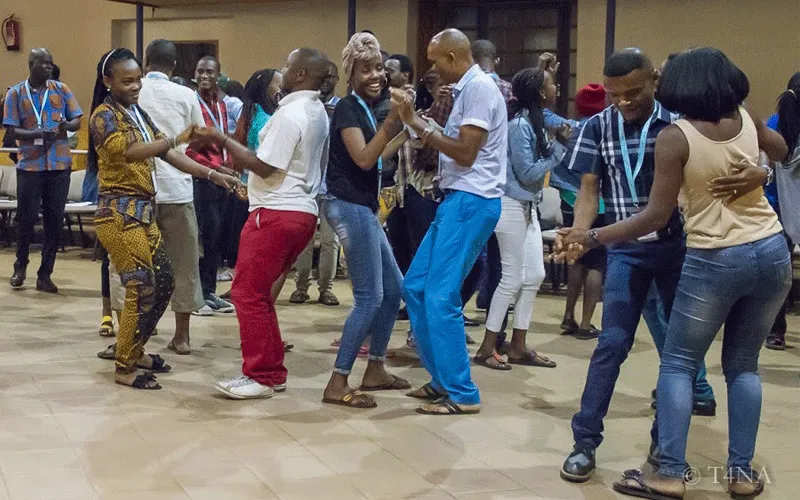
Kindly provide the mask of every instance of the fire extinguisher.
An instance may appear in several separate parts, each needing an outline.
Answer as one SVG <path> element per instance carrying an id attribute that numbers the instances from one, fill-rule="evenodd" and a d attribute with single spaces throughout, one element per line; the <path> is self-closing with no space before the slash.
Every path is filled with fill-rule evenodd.
<path id="1" fill-rule="evenodd" d="M 2 21 L 2 35 L 7 51 L 16 51 L 20 50 L 21 41 L 20 28 L 20 24 L 13 14 Z"/>

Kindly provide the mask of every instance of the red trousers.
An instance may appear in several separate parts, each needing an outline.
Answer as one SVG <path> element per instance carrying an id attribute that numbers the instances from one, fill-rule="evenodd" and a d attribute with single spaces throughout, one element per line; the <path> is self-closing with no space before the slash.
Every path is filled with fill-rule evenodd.
<path id="1" fill-rule="evenodd" d="M 261 208 L 251 212 L 241 234 L 238 256 L 231 293 L 231 299 L 236 308 L 239 323 L 243 361 L 242 373 L 261 384 L 272 386 L 285 383 L 287 378 L 287 370 L 284 366 L 284 349 L 274 302 L 271 296 L 271 287 L 292 265 L 314 235 L 317 218 L 312 214 L 294 211 L 280 211 Z"/>

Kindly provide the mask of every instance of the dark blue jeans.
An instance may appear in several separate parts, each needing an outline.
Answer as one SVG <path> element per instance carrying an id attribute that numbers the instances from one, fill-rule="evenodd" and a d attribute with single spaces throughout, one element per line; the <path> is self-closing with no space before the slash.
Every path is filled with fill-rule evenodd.
<path id="1" fill-rule="evenodd" d="M 729 471 L 749 474 L 754 452 L 761 411 L 761 382 L 757 371 L 760 350 L 776 315 L 787 295 L 792 283 L 791 260 L 784 235 L 779 234 L 752 243 L 714 250 L 689 249 L 675 299 L 662 357 L 658 385 L 660 473 L 681 478 L 686 468 L 685 452 L 692 412 L 692 399 L 694 379 L 714 338 L 724 325 L 722 364 L 728 390 L 729 454 L 727 465 Z"/>
<path id="2" fill-rule="evenodd" d="M 607 274 L 603 298 L 602 332 L 590 361 L 585 388 L 581 400 L 581 410 L 571 419 L 575 445 L 591 449 L 597 448 L 603 440 L 603 420 L 607 412 L 621 368 L 633 344 L 636 331 L 650 286 L 654 281 L 668 318 L 671 311 L 685 253 L 684 238 L 674 236 L 671 240 L 645 243 L 632 242 L 616 245 L 608 249 Z"/>

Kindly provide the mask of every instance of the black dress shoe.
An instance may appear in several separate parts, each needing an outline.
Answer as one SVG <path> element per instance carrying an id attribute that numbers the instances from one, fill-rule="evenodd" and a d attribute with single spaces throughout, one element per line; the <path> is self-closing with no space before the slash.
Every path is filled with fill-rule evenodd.
<path id="1" fill-rule="evenodd" d="M 477 320 L 469 318 L 465 316 L 463 316 L 464 321 L 464 325 L 467 327 L 475 327 L 480 326 L 480 322 Z"/>
<path id="2" fill-rule="evenodd" d="M 53 283 L 49 277 L 43 278 L 37 278 L 36 290 L 46 293 L 54 294 L 58 294 L 58 287 Z"/>
<path id="3" fill-rule="evenodd" d="M 23 286 L 24 282 L 26 278 L 26 269 L 15 269 L 15 270 L 10 280 L 10 285 L 15 288 Z"/>
<path id="4" fill-rule="evenodd" d="M 398 312 L 396 319 L 398 321 L 408 321 L 409 317 L 408 312 L 406 307 L 402 307 Z"/>
<path id="5" fill-rule="evenodd" d="M 560 477 L 565 480 L 570 482 L 581 483 L 588 481 L 596 468 L 595 461 L 595 450 L 580 448 L 576 446 L 573 451 L 565 461 L 560 472 Z"/>
<path id="6" fill-rule="evenodd" d="M 693 409 L 692 413 L 697 416 L 712 417 L 716 417 L 716 409 L 717 405 L 715 400 L 707 400 L 705 401 L 694 401 L 693 405 Z M 657 400 L 654 399 L 651 404 L 651 408 L 655 410 L 657 409 Z"/>

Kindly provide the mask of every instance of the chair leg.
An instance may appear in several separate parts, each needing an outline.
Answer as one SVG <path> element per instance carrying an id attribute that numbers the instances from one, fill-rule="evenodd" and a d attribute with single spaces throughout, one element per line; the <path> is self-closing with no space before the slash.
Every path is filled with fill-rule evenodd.
<path id="1" fill-rule="evenodd" d="M 83 228 L 81 215 L 77 213 L 77 220 L 79 227 L 79 231 L 81 247 L 85 249 L 86 247 L 84 230 Z"/>

